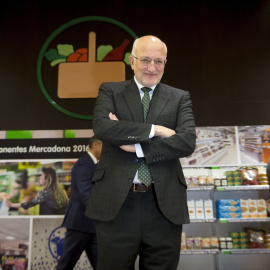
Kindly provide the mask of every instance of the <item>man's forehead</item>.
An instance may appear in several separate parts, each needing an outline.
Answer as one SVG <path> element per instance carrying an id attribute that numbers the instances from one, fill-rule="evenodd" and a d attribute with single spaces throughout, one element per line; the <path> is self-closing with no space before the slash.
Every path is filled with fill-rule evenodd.
<path id="1" fill-rule="evenodd" d="M 158 43 L 146 42 L 142 43 L 139 43 L 137 47 L 136 48 L 136 52 L 141 53 L 146 53 L 144 54 L 156 52 L 163 54 L 161 53 L 166 53 L 166 51 L 164 45 L 162 43 L 156 44 Z"/>

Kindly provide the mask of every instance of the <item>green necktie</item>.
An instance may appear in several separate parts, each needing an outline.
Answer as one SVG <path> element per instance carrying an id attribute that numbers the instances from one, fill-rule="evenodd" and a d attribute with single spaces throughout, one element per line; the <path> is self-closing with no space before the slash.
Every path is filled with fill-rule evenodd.
<path id="1" fill-rule="evenodd" d="M 144 159 L 142 159 L 139 165 L 138 172 L 138 178 L 141 182 L 147 186 L 149 186 L 151 183 L 152 182 L 152 178 L 150 169 L 146 163 Z M 150 98 L 149 91 L 153 90 L 151 88 L 143 87 L 142 90 L 144 93 L 144 95 L 142 99 L 142 102 L 144 114 L 144 123 L 146 120 L 149 109 L 150 103 Z"/>

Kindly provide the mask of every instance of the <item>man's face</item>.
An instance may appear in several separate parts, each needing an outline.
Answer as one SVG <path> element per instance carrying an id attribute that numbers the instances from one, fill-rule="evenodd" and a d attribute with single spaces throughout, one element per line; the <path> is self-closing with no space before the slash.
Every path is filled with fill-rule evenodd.
<path id="1" fill-rule="evenodd" d="M 134 71 L 135 77 L 139 83 L 146 87 L 151 87 L 159 83 L 163 75 L 164 71 L 165 64 L 158 65 L 153 60 L 148 64 L 144 64 L 141 60 L 145 59 L 159 60 L 164 63 L 166 59 L 166 51 L 163 43 L 159 40 L 153 37 L 148 36 L 140 39 L 137 44 L 134 57 L 133 56 L 129 56 L 131 67 Z"/>

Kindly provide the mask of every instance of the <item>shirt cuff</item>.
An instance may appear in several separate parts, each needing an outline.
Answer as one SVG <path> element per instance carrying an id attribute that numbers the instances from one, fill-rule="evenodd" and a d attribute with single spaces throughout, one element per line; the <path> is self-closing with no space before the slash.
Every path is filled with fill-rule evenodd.
<path id="1" fill-rule="evenodd" d="M 141 147 L 141 144 L 137 143 L 136 145 L 135 143 L 135 148 L 137 157 L 141 158 L 144 157 L 144 154 Z"/>
<path id="2" fill-rule="evenodd" d="M 140 144 L 138 142 L 136 145 L 135 143 L 135 148 L 137 157 L 141 158 L 144 157 L 144 154 Z M 149 135 L 149 139 L 154 137 L 155 131 L 154 125 L 152 125 L 151 130 Z"/>
<path id="3" fill-rule="evenodd" d="M 149 135 L 149 139 L 154 137 L 155 133 L 155 130 L 154 125 L 152 125 L 151 130 Z"/>

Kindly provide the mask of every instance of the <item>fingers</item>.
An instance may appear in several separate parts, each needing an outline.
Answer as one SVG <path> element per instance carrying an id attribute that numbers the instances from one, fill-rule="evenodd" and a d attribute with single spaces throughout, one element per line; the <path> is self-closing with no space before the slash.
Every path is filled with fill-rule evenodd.
<path id="1" fill-rule="evenodd" d="M 110 112 L 109 115 L 110 120 L 118 120 L 118 119 L 114 114 Z"/>
<path id="2" fill-rule="evenodd" d="M 165 138 L 167 138 L 171 136 L 176 134 L 176 132 L 174 130 L 167 128 L 163 126 L 157 125 L 155 125 L 155 136 L 159 136 Z"/>
<path id="3" fill-rule="evenodd" d="M 131 152 L 135 153 L 136 151 L 135 145 L 123 145 L 118 147 L 122 148 L 121 149 L 127 152 Z"/>

